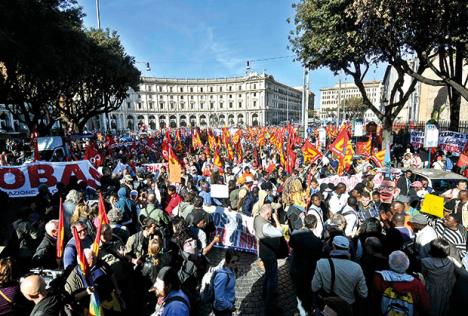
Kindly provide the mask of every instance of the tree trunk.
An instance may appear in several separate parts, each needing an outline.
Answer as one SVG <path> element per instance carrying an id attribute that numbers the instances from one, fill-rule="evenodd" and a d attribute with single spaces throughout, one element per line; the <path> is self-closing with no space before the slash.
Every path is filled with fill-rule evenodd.
<path id="1" fill-rule="evenodd" d="M 452 90 L 450 94 L 449 92 L 450 113 L 450 121 L 449 130 L 452 131 L 458 132 L 459 130 L 460 111 L 461 103 L 461 96 L 459 92 L 458 92 L 454 89 L 450 87 L 448 88 Z"/>
<path id="2" fill-rule="evenodd" d="M 393 121 L 390 114 L 389 116 L 387 112 L 383 119 L 382 142 L 382 149 L 383 149 L 387 148 L 387 144 L 391 145 L 392 139 L 392 133 Z"/>

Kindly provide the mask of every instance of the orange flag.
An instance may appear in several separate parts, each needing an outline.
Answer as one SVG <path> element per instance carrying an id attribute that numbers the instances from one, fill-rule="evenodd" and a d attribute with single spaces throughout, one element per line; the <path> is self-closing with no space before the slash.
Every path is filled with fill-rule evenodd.
<path id="1" fill-rule="evenodd" d="M 193 134 L 192 135 L 192 146 L 194 150 L 195 150 L 199 149 L 203 147 L 203 145 L 201 141 L 200 136 L 197 130 L 194 130 Z"/>
<path id="2" fill-rule="evenodd" d="M 213 164 L 216 166 L 221 170 L 222 170 L 223 166 L 223 164 L 221 158 L 219 154 L 218 148 L 216 148 L 215 151 L 213 160 Z"/>
<path id="3" fill-rule="evenodd" d="M 168 162 L 169 170 L 169 181 L 172 183 L 180 183 L 182 174 L 182 168 L 178 158 L 175 154 L 171 147 L 169 145 L 169 164 Z"/>
<path id="4" fill-rule="evenodd" d="M 302 152 L 304 156 L 304 163 L 306 163 L 310 161 L 310 163 L 314 163 L 316 160 L 322 156 L 321 152 L 315 147 L 311 144 L 309 140 L 306 140 L 306 141 L 301 149 Z"/>
<path id="5" fill-rule="evenodd" d="M 64 230 L 64 213 L 62 201 L 62 199 L 60 196 L 59 205 L 59 216 L 58 231 L 57 235 L 56 252 L 56 258 L 61 259 L 63 256 L 63 248 L 65 235 Z"/>
<path id="6" fill-rule="evenodd" d="M 342 157 L 343 159 L 346 153 L 348 143 L 350 144 L 348 133 L 346 128 L 342 128 L 333 143 L 329 145 L 329 150 L 341 159 Z"/>
<path id="7" fill-rule="evenodd" d="M 371 137 L 368 137 L 368 141 L 364 142 L 357 142 L 356 145 L 356 152 L 358 155 L 369 156 L 371 153 Z"/>
<path id="8" fill-rule="evenodd" d="M 229 142 L 227 148 L 228 159 L 231 161 L 235 160 L 234 159 L 234 152 L 231 144 Z"/>
<path id="9" fill-rule="evenodd" d="M 352 145 L 350 141 L 348 141 L 346 145 L 345 150 L 342 157 L 340 158 L 339 159 L 339 163 L 337 171 L 338 175 L 343 175 L 344 171 L 348 171 L 351 165 L 352 165 L 352 161 L 354 156 L 354 151 L 352 147 Z"/>
<path id="10" fill-rule="evenodd" d="M 374 154 L 371 158 L 373 160 L 377 167 L 382 167 L 384 166 L 384 162 L 386 151 L 385 149 L 382 150 Z"/>

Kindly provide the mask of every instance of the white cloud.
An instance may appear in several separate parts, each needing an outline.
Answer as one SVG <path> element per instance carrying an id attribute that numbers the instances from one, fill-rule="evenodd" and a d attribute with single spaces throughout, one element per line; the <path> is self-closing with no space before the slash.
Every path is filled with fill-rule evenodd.
<path id="1" fill-rule="evenodd" d="M 212 54 L 212 57 L 221 65 L 225 68 L 231 71 L 239 72 L 239 73 L 243 71 L 243 67 L 245 60 L 241 58 L 235 56 L 235 50 L 225 43 L 215 38 L 213 28 L 209 27 L 204 27 L 206 35 L 204 49 L 208 54 Z"/>

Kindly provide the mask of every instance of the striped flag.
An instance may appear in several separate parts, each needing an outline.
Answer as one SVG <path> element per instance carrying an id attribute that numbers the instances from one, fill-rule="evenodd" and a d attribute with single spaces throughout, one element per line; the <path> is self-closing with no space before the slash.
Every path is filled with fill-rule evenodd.
<path id="1" fill-rule="evenodd" d="M 90 297 L 89 314 L 91 316 L 103 316 L 104 314 L 102 306 L 97 293 L 95 292 L 93 293 L 92 293 Z"/>
<path id="2" fill-rule="evenodd" d="M 75 246 L 77 251 L 78 263 L 83 274 L 85 280 L 87 280 L 89 273 L 89 267 L 83 251 L 80 238 L 79 237 L 77 230 L 75 226 L 73 226 L 72 231 L 73 237 L 75 241 Z"/>
<path id="3" fill-rule="evenodd" d="M 101 223 L 104 224 L 109 224 L 109 220 L 108 219 L 104 201 L 102 194 L 103 193 L 99 193 L 99 197 L 98 212 L 98 217 Z"/>
<path id="4" fill-rule="evenodd" d="M 59 212 L 58 231 L 57 235 L 56 252 L 56 258 L 60 260 L 63 256 L 63 248 L 65 235 L 64 232 L 64 213 L 62 199 L 60 196 L 59 207 Z"/>

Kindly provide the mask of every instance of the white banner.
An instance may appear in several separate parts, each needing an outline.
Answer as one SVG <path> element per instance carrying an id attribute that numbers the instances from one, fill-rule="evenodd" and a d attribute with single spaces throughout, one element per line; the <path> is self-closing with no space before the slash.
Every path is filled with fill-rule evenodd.
<path id="1" fill-rule="evenodd" d="M 242 251 L 254 253 L 257 253 L 256 239 L 253 227 L 253 217 L 247 216 L 235 211 L 231 211 L 222 207 L 205 207 L 205 210 L 211 213 L 216 227 L 216 234 L 220 236 L 220 244 L 216 247 L 225 248 L 231 248 Z"/>
<path id="2" fill-rule="evenodd" d="M 143 164 L 143 168 L 144 167 L 146 172 L 154 173 L 158 171 L 164 166 L 166 169 L 167 171 L 168 167 L 168 164 L 166 163 L 152 163 L 150 164 Z"/>
<path id="3" fill-rule="evenodd" d="M 362 182 L 362 173 L 350 176 L 333 176 L 325 178 L 319 179 L 317 180 L 319 184 L 326 183 L 326 184 L 331 183 L 335 185 L 335 186 L 339 183 L 343 183 L 346 185 L 347 191 L 352 190 L 358 183 Z"/>
<path id="4" fill-rule="evenodd" d="M 6 166 L 0 167 L 0 190 L 6 192 L 10 197 L 15 198 L 33 196 L 37 195 L 39 185 L 44 184 L 48 186 L 51 193 L 57 192 L 56 185 L 59 181 L 67 186 L 71 176 L 75 176 L 79 180 L 86 181 L 90 187 L 95 188 L 100 184 L 100 179 L 101 175 L 92 165 L 88 160 L 80 160 L 82 161 L 64 162 L 50 162 L 40 161 L 19 166 Z"/>

